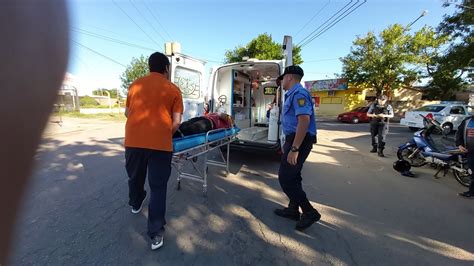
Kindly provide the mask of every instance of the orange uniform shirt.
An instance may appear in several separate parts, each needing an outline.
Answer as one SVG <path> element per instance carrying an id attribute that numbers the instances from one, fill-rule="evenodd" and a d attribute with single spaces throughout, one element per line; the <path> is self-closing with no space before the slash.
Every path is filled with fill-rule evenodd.
<path id="1" fill-rule="evenodd" d="M 128 115 L 125 130 L 125 147 L 144 148 L 163 151 L 172 151 L 172 121 L 173 113 L 183 113 L 183 102 L 181 93 L 178 87 L 165 78 L 162 74 L 153 72 L 133 82 L 128 91 L 126 106 L 128 109 Z"/>

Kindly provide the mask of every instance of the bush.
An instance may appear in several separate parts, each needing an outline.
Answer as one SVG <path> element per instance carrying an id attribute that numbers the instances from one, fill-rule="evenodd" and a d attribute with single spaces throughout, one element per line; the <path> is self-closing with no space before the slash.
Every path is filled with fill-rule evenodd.
<path id="1" fill-rule="evenodd" d="M 80 106 L 83 107 L 95 107 L 99 106 L 99 102 L 97 101 L 93 98 L 89 96 L 83 96 L 85 97 L 80 97 Z"/>

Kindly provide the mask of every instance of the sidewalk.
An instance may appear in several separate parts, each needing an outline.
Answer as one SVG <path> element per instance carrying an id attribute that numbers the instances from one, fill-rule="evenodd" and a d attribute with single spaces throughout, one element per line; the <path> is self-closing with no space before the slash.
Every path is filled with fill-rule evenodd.
<path id="1" fill-rule="evenodd" d="M 50 117 L 47 124 L 45 129 L 43 132 L 43 137 L 53 136 L 55 135 L 75 132 L 88 130 L 94 128 L 104 128 L 112 124 L 116 124 L 121 122 L 96 119 L 80 118 L 66 117 L 62 117 L 61 121 L 55 117 Z"/>
<path id="2" fill-rule="evenodd" d="M 337 115 L 320 115 L 316 114 L 316 121 L 323 122 L 337 122 Z M 397 125 L 400 121 L 401 117 L 398 116 L 394 116 L 394 117 L 390 119 L 391 124 L 392 123 L 397 123 Z"/>
<path id="3" fill-rule="evenodd" d="M 317 115 L 316 113 L 316 121 L 319 122 L 335 122 L 339 121 L 337 120 L 337 116 L 335 115 L 331 116 L 327 115 Z"/>

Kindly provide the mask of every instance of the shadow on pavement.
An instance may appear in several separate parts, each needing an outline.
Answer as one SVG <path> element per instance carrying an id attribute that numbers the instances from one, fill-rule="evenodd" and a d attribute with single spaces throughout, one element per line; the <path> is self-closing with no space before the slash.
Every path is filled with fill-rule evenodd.
<path id="1" fill-rule="evenodd" d="M 37 155 L 38 165 L 34 180 L 24 204 L 24 211 L 17 229 L 16 248 L 11 264 L 100 264 L 237 265 L 404 264 L 425 264 L 431 262 L 442 264 L 458 264 L 467 263 L 466 257 L 472 256 L 473 247 L 457 238 L 438 231 L 450 225 L 450 233 L 463 234 L 472 230 L 463 223 L 443 220 L 444 214 L 440 212 L 420 213 L 428 204 L 437 205 L 439 209 L 451 207 L 450 212 L 465 211 L 465 205 L 452 206 L 448 202 L 432 201 L 431 195 L 419 195 L 417 186 L 440 186 L 435 181 L 425 185 L 423 179 L 403 180 L 377 158 L 360 152 L 365 136 L 348 139 L 335 139 L 332 144 L 324 142 L 315 146 L 314 155 L 307 162 L 304 171 L 304 186 L 309 196 L 323 215 L 322 221 L 303 232 L 294 231 L 295 222 L 274 216 L 273 209 L 288 202 L 279 187 L 277 176 L 278 161 L 247 153 L 231 152 L 231 174 L 226 177 L 220 169 L 210 168 L 208 196 L 203 198 L 201 184 L 184 180 L 180 191 L 176 191 L 176 172 L 171 175 L 168 191 L 168 221 L 164 247 L 154 252 L 150 251 L 146 233 L 147 207 L 140 215 L 132 215 L 127 205 L 128 199 L 127 177 L 124 169 L 123 138 L 66 143 L 52 138 L 45 139 Z M 359 171 L 365 167 L 369 171 Z M 388 197 L 394 200 L 385 202 Z"/>

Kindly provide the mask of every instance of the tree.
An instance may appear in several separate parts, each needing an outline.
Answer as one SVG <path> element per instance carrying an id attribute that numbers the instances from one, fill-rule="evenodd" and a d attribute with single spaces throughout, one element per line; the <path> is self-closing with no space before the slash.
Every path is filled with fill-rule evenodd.
<path id="1" fill-rule="evenodd" d="M 414 36 L 415 50 L 420 56 L 420 63 L 426 65 L 426 71 L 422 77 L 431 78 L 425 90 L 426 96 L 430 99 L 455 100 L 456 92 L 463 90 L 466 84 L 472 80 L 465 74 L 472 70 L 474 51 L 472 26 L 474 19 L 472 10 L 463 10 L 461 6 L 456 13 L 450 16 L 445 16 L 443 20 L 438 27 L 436 32 L 430 29 L 430 31 L 419 32 Z M 423 43 L 420 47 L 424 45 L 428 42 L 431 46 L 431 50 L 427 52 L 426 48 L 418 49 L 416 42 Z"/>
<path id="2" fill-rule="evenodd" d="M 397 88 L 410 86 L 421 77 L 421 72 L 420 65 L 429 61 L 433 53 L 437 52 L 440 46 L 444 42 L 443 38 L 435 35 L 433 29 L 425 27 L 413 35 L 408 34 L 409 28 L 399 24 L 395 24 L 385 29 L 377 37 L 373 32 L 369 32 L 366 36 L 357 38 L 353 43 L 349 55 L 341 59 L 343 66 L 343 76 L 356 86 L 362 86 L 374 88 L 379 94 L 385 91 L 389 92 Z"/>
<path id="3" fill-rule="evenodd" d="M 109 92 L 111 98 L 117 98 L 117 89 L 108 89 L 102 88 L 100 89 L 99 89 L 92 91 L 93 96 L 94 95 L 107 96 L 106 90 L 108 92 Z"/>
<path id="4" fill-rule="evenodd" d="M 126 69 L 122 74 L 120 77 L 122 83 L 121 87 L 123 90 L 123 92 L 126 96 L 128 93 L 128 88 L 130 87 L 131 83 L 137 79 L 147 75 L 149 73 L 148 60 L 149 59 L 142 55 L 138 58 L 132 58 L 130 65 L 128 65 Z"/>
<path id="5" fill-rule="evenodd" d="M 462 87 L 462 82 L 461 75 L 457 75 L 452 63 L 448 61 L 444 53 L 445 45 L 449 40 L 449 36 L 441 31 L 436 32 L 431 27 L 425 27 L 414 35 L 412 43 L 413 51 L 418 57 L 417 63 L 421 65 L 425 66 L 425 70 L 420 72 L 422 78 L 429 78 L 430 80 L 425 90 L 426 96 L 430 99 L 435 99 L 452 100 L 455 96 L 456 91 L 459 91 Z"/>
<path id="6" fill-rule="evenodd" d="M 255 58 L 261 60 L 280 60 L 284 58 L 281 51 L 281 44 L 274 42 L 270 34 L 264 33 L 258 36 L 254 39 L 250 41 L 247 45 L 234 48 L 234 50 L 227 50 L 225 54 L 225 63 L 240 62 L 246 56 L 250 58 Z M 303 63 L 300 52 L 301 52 L 301 47 L 295 46 L 292 51 L 293 51 L 293 64 L 298 65 Z"/>
<path id="7" fill-rule="evenodd" d="M 432 78 L 427 87 L 427 96 L 432 99 L 454 100 L 457 92 L 462 90 L 467 83 L 472 83 L 472 74 L 474 67 L 474 34 L 473 30 L 474 18 L 474 12 L 470 9 L 464 9 L 464 7 L 469 5 L 469 1 L 464 1 L 464 5 L 458 7 L 458 11 L 450 16 L 445 16 L 443 20 L 438 27 L 438 33 L 446 36 L 450 43 L 444 54 L 433 56 L 431 61 L 427 67 L 428 74 Z"/>
<path id="8" fill-rule="evenodd" d="M 472 1 L 470 0 L 464 0 L 463 5 L 459 5 L 457 10 L 452 16 L 445 16 L 443 20 L 438 27 L 438 31 L 449 36 L 451 43 L 445 56 L 446 62 L 450 62 L 454 68 L 464 72 L 467 71 L 471 73 L 474 66 L 474 21 L 474 9 L 470 8 Z M 448 6 L 450 2 L 446 2 L 443 6 Z"/>
<path id="9" fill-rule="evenodd" d="M 452 68 L 448 65 L 444 65 L 441 63 L 435 71 L 430 73 L 432 79 L 429 83 L 426 89 L 425 93 L 428 99 L 455 100 L 456 98 L 456 93 L 464 88 L 465 83 L 462 78 L 458 71 Z"/>

